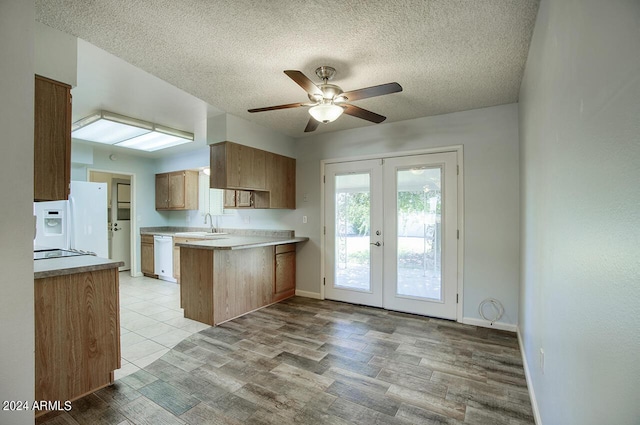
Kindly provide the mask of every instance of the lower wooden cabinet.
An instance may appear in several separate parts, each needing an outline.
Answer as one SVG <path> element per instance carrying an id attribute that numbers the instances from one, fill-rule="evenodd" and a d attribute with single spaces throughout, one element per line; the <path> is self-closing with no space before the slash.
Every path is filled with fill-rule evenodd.
<path id="1" fill-rule="evenodd" d="M 280 245 L 243 249 L 215 250 L 195 247 L 182 247 L 180 251 L 181 302 L 185 317 L 211 325 L 216 325 L 273 303 L 295 295 L 295 244 Z"/>
<path id="2" fill-rule="evenodd" d="M 34 283 L 35 331 L 35 400 L 64 402 L 74 400 L 95 391 L 112 383 L 114 379 L 113 371 L 121 367 L 119 306 L 119 282 L 118 267 L 108 269 L 36 279 Z"/>
<path id="3" fill-rule="evenodd" d="M 154 273 L 154 239 L 153 235 L 141 235 L 141 267 L 143 275 L 150 277 L 158 278 Z"/>
<path id="4" fill-rule="evenodd" d="M 275 270 L 273 288 L 273 297 L 272 301 L 275 302 L 295 295 L 296 271 L 296 244 L 275 245 Z"/>

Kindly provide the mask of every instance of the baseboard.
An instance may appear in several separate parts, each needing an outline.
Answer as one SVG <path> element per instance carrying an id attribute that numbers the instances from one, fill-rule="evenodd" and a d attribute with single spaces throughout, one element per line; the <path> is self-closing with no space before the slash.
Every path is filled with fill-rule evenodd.
<path id="1" fill-rule="evenodd" d="M 317 293 L 308 291 L 296 290 L 295 293 L 296 296 L 298 296 L 316 299 L 322 299 L 320 293 Z"/>
<path id="2" fill-rule="evenodd" d="M 472 325 L 483 327 L 496 329 L 508 331 L 516 333 L 517 329 L 517 325 L 495 322 L 492 324 L 488 321 L 476 318 L 464 317 L 461 323 Z"/>
<path id="3" fill-rule="evenodd" d="M 517 336 L 520 350 L 522 357 L 525 375 L 528 391 L 530 398 L 534 419 L 536 425 L 542 425 L 542 422 L 536 398 L 535 393 L 531 379 L 530 371 L 525 353 L 524 347 L 521 334 L 519 327 L 517 327 Z"/>

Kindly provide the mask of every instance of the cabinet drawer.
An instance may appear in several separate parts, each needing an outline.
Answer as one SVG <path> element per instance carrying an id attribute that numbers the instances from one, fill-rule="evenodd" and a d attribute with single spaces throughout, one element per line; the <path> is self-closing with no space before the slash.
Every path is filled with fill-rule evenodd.
<path id="1" fill-rule="evenodd" d="M 146 243 L 153 244 L 154 242 L 154 236 L 152 235 L 141 235 L 141 243 Z"/>
<path id="2" fill-rule="evenodd" d="M 275 254 L 280 254 L 288 252 L 295 252 L 296 246 L 295 248 L 296 243 L 292 243 L 288 244 L 276 245 L 275 250 Z"/>

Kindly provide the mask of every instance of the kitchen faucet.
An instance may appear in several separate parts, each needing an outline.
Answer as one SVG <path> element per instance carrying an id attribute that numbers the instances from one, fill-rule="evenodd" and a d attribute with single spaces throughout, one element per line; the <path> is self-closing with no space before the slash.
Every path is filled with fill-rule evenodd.
<path id="1" fill-rule="evenodd" d="M 213 225 L 213 221 L 212 216 L 210 213 L 206 213 L 205 215 L 204 222 L 205 226 L 207 223 L 207 217 L 209 217 L 209 223 L 211 226 L 211 233 L 215 233 L 216 231 L 215 227 Z"/>

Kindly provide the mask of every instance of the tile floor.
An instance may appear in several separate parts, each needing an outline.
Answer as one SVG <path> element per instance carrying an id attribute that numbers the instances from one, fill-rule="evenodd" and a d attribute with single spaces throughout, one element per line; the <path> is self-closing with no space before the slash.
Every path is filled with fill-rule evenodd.
<path id="1" fill-rule="evenodd" d="M 179 284 L 145 277 L 132 278 L 128 271 L 120 273 L 121 344 L 122 368 L 115 371 L 115 378 L 119 379 L 131 374 L 150 364 L 161 357 L 180 342 L 191 335 L 209 327 L 205 324 L 184 318 L 183 311 L 180 307 Z"/>

